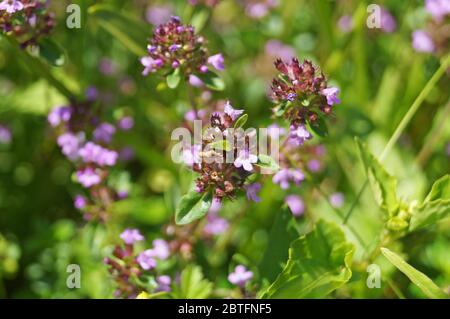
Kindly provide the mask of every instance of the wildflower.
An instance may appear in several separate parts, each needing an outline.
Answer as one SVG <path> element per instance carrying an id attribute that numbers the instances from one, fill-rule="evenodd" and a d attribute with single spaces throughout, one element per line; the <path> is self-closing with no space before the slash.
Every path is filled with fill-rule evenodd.
<path id="1" fill-rule="evenodd" d="M 302 215 L 305 209 L 305 206 L 303 201 L 301 197 L 296 195 L 290 195 L 285 198 L 285 203 L 287 204 L 291 211 L 293 215 L 297 217 Z"/>
<path id="2" fill-rule="evenodd" d="M 101 182 L 101 178 L 98 174 L 93 168 L 89 167 L 83 169 L 81 169 L 76 172 L 76 176 L 79 183 L 80 182 L 85 188 L 89 188 L 100 183 Z"/>
<path id="3" fill-rule="evenodd" d="M 189 77 L 189 84 L 194 87 L 200 87 L 204 86 L 204 82 L 198 77 L 195 75 L 191 74 Z"/>
<path id="4" fill-rule="evenodd" d="M 344 203 L 344 195 L 341 193 L 334 193 L 330 195 L 329 200 L 330 203 L 333 207 L 338 208 L 342 207 Z"/>
<path id="5" fill-rule="evenodd" d="M 229 101 L 227 101 L 224 108 L 224 113 L 228 115 L 234 121 L 245 111 L 243 110 L 237 110 L 232 107 Z"/>
<path id="6" fill-rule="evenodd" d="M 438 22 L 442 21 L 444 17 L 450 14 L 450 2 L 447 0 L 425 0 L 425 7 L 426 11 L 430 13 L 433 17 Z"/>
<path id="7" fill-rule="evenodd" d="M 140 230 L 127 228 L 120 234 L 120 238 L 128 245 L 133 245 L 135 242 L 144 240 L 144 235 L 143 237 L 139 231 Z"/>
<path id="8" fill-rule="evenodd" d="M 297 186 L 298 185 L 303 181 L 305 177 L 301 170 L 297 169 L 289 169 L 285 168 L 280 170 L 274 175 L 272 180 L 275 184 L 279 184 L 282 189 L 286 189 L 290 187 L 290 182 L 294 182 Z"/>
<path id="9" fill-rule="evenodd" d="M 243 167 L 243 169 L 249 172 L 253 171 L 253 164 L 258 162 L 258 158 L 257 155 L 253 154 L 250 153 L 249 150 L 245 149 L 239 152 L 238 156 L 235 160 L 234 162 L 234 166 L 238 168 Z"/>
<path id="10" fill-rule="evenodd" d="M 214 55 L 209 57 L 207 61 L 210 64 L 216 69 L 219 71 L 223 71 L 225 67 L 224 64 L 224 59 L 221 53 L 218 54 Z"/>
<path id="11" fill-rule="evenodd" d="M 81 195 L 76 195 L 74 199 L 74 207 L 78 209 L 82 209 L 86 207 L 87 203 L 87 201 L 85 197 Z"/>
<path id="12" fill-rule="evenodd" d="M 201 149 L 201 145 L 196 144 L 190 147 L 183 149 L 182 155 L 183 161 L 186 165 L 192 167 L 195 163 L 199 163 L 201 162 L 200 155 Z"/>
<path id="13" fill-rule="evenodd" d="M 21 1 L 17 0 L 5 0 L 0 3 L 0 10 L 6 10 L 6 12 L 11 13 L 11 14 L 16 12 L 17 11 L 23 10 L 24 6 Z"/>
<path id="14" fill-rule="evenodd" d="M 316 159 L 313 159 L 307 162 L 309 163 L 307 164 L 308 168 L 311 172 L 317 172 L 321 170 L 321 165 L 320 161 Z"/>
<path id="15" fill-rule="evenodd" d="M 170 18 L 172 14 L 172 9 L 168 6 L 163 5 L 159 6 L 154 5 L 148 7 L 145 15 L 147 22 L 148 22 L 156 26 L 167 22 Z"/>
<path id="16" fill-rule="evenodd" d="M 12 139 L 12 136 L 11 132 L 6 126 L 0 125 L 0 144 L 10 144 Z"/>
<path id="17" fill-rule="evenodd" d="M 55 127 L 64 122 L 68 122 L 70 119 L 72 115 L 72 110 L 71 108 L 66 106 L 61 106 L 63 107 L 57 107 L 52 110 L 48 115 L 47 120 L 48 118 L 48 121 L 52 127 Z"/>
<path id="18" fill-rule="evenodd" d="M 171 278 L 168 276 L 166 275 L 156 276 L 156 281 L 158 285 L 158 286 L 155 291 L 158 292 L 164 291 L 165 292 L 170 292 L 171 290 L 171 286 L 170 288 L 171 282 Z"/>
<path id="19" fill-rule="evenodd" d="M 296 127 L 293 125 L 291 125 L 290 130 L 290 141 L 294 144 L 299 146 L 303 145 L 305 141 L 310 139 L 313 137 L 312 136 L 308 130 L 306 129 L 304 125 L 300 125 Z"/>
<path id="20" fill-rule="evenodd" d="M 129 116 L 123 116 L 118 122 L 118 126 L 121 130 L 126 131 L 127 131 L 133 128 L 134 124 L 134 120 L 133 117 Z"/>
<path id="21" fill-rule="evenodd" d="M 116 129 L 112 124 L 106 123 L 101 123 L 93 132 L 94 139 L 97 141 L 100 141 L 108 144 L 109 143 L 111 142 L 112 138 L 116 131 Z"/>
<path id="22" fill-rule="evenodd" d="M 345 16 L 341 16 L 338 21 L 338 26 L 341 31 L 345 33 L 346 33 L 350 32 L 353 28 L 353 21 L 352 17 L 348 15 L 343 15 Z"/>
<path id="23" fill-rule="evenodd" d="M 161 239 L 156 239 L 153 241 L 153 245 L 152 249 L 149 249 L 147 254 L 153 258 L 157 258 L 163 260 L 167 259 L 170 255 L 170 249 L 169 245 L 165 240 Z"/>
<path id="24" fill-rule="evenodd" d="M 257 183 L 252 183 L 254 184 L 247 185 L 246 188 L 246 195 L 248 200 L 251 200 L 255 202 L 259 202 L 262 200 L 258 197 L 257 193 L 260 191 L 261 187 L 261 184 Z"/>
<path id="25" fill-rule="evenodd" d="M 432 39 L 426 31 L 422 30 L 417 30 L 412 33 L 413 40 L 413 45 L 414 49 L 418 52 L 427 52 L 429 53 L 434 51 L 435 50 L 435 46 Z"/>
<path id="26" fill-rule="evenodd" d="M 267 127 L 268 136 L 270 136 L 270 138 L 274 140 L 279 139 L 279 137 L 285 135 L 285 129 L 280 127 L 276 124 L 272 124 Z"/>
<path id="27" fill-rule="evenodd" d="M 340 99 L 336 96 L 339 94 L 339 89 L 335 87 L 331 87 L 324 89 L 320 92 L 327 97 L 327 104 L 331 106 L 335 104 L 339 104 L 340 103 Z"/>
<path id="28" fill-rule="evenodd" d="M 79 155 L 85 163 L 96 163 L 101 166 L 108 165 L 106 166 L 111 166 L 115 165 L 118 157 L 118 152 L 109 150 L 91 142 L 87 142 L 78 152 Z"/>
<path id="29" fill-rule="evenodd" d="M 228 277 L 229 282 L 242 288 L 246 285 L 245 284 L 253 278 L 253 274 L 251 271 L 247 270 L 245 266 L 241 265 L 237 265 L 239 266 L 236 266 L 234 272 L 230 273 Z"/>
<path id="30" fill-rule="evenodd" d="M 222 208 L 222 204 L 220 199 L 215 197 L 212 199 L 212 203 L 211 206 L 208 211 L 208 214 L 213 215 L 217 214 L 221 209 Z"/>
<path id="31" fill-rule="evenodd" d="M 210 236 L 215 235 L 219 235 L 225 232 L 226 232 L 229 227 L 229 222 L 224 218 L 218 216 L 217 213 L 213 213 L 209 212 L 207 216 L 207 222 L 203 229 L 203 231 L 206 235 Z"/>
<path id="32" fill-rule="evenodd" d="M 142 252 L 137 256 L 136 260 L 141 267 L 141 268 L 145 270 L 149 270 L 155 268 L 157 263 L 156 264 L 156 260 L 153 258 L 151 250 L 146 250 Z"/>
<path id="33" fill-rule="evenodd" d="M 392 15 L 386 8 L 382 8 L 381 13 L 381 28 L 383 32 L 390 33 L 394 32 L 397 27 L 397 24 L 395 19 Z"/>

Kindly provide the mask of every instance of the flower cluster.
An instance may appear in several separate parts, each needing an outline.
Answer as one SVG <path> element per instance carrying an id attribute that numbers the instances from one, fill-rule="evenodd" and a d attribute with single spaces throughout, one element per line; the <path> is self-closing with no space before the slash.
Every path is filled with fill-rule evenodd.
<path id="1" fill-rule="evenodd" d="M 57 143 L 64 155 L 77 166 L 75 176 L 76 180 L 90 192 L 91 201 L 82 195 L 77 195 L 74 200 L 74 207 L 85 212 L 85 219 L 97 219 L 104 220 L 107 215 L 107 207 L 115 201 L 123 198 L 127 195 L 123 191 L 115 189 L 106 183 L 110 167 L 115 166 L 119 159 L 119 154 L 116 150 L 110 149 L 110 144 L 117 129 L 115 125 L 107 122 L 100 122 L 92 101 L 73 102 L 69 105 L 54 108 L 48 115 L 48 122 L 54 129 L 57 135 Z M 121 129 L 130 127 L 129 118 L 125 117 L 118 120 L 117 127 Z"/>
<path id="2" fill-rule="evenodd" d="M 255 19 L 259 19 L 264 17 L 267 16 L 271 9 L 272 9 L 278 6 L 279 2 L 278 0 L 244 0 L 245 11 L 247 15 L 248 16 Z"/>
<path id="3" fill-rule="evenodd" d="M 191 75 L 208 73 L 208 63 L 218 70 L 224 70 L 224 61 L 221 54 L 217 54 L 212 56 L 208 56 L 208 51 L 205 45 L 205 39 L 196 34 L 193 26 L 183 25 L 178 17 L 172 17 L 169 22 L 158 26 L 155 31 L 148 47 L 148 56 L 141 58 L 141 62 L 144 67 L 143 76 L 161 70 L 164 74 L 168 74 L 179 68 L 180 73 L 185 75 L 186 79 Z"/>
<path id="4" fill-rule="evenodd" d="M 237 265 L 235 268 L 234 272 L 231 272 L 228 277 L 229 282 L 233 284 L 238 286 L 243 289 L 245 287 L 246 283 L 250 281 L 253 277 L 253 272 L 248 270 L 245 266 L 241 265 Z"/>
<path id="5" fill-rule="evenodd" d="M 450 15 L 450 2 L 447 0 L 425 0 L 425 10 L 431 15 L 432 19 L 427 24 L 425 28 L 416 30 L 412 33 L 412 44 L 414 49 L 418 52 L 438 53 L 437 54 L 448 52 L 449 47 L 448 45 L 450 38 L 450 34 L 448 31 L 448 26 Z"/>
<path id="6" fill-rule="evenodd" d="M 322 72 L 307 59 L 302 64 L 294 57 L 290 63 L 286 63 L 279 59 L 275 60 L 275 66 L 281 73 L 272 83 L 272 96 L 273 100 L 277 105 L 274 109 L 275 116 L 282 116 L 290 121 L 290 134 L 292 139 L 296 141 L 298 145 L 302 145 L 304 142 L 312 137 L 310 133 L 307 129 L 307 124 L 313 129 L 320 127 L 324 116 L 329 116 L 332 112 L 332 106 L 341 102 L 338 97 L 339 89 L 335 87 L 328 87 L 326 78 Z"/>
<path id="7" fill-rule="evenodd" d="M 4 33 L 13 35 L 19 42 L 23 48 L 37 44 L 39 40 L 42 36 L 48 35 L 55 25 L 54 14 L 47 12 L 47 7 L 48 1 L 34 0 L 4 0 L 0 2 L 0 28 Z"/>
<path id="8" fill-rule="evenodd" d="M 135 250 L 135 243 L 144 240 L 144 235 L 143 237 L 137 229 L 127 229 L 122 232 L 120 236 L 125 245 L 117 245 L 114 249 L 111 256 L 104 259 L 104 263 L 109 266 L 108 270 L 115 281 L 117 286 L 115 293 L 115 297 L 135 298 L 142 290 L 155 292 L 162 291 L 170 291 L 171 279 L 168 275 L 157 275 L 155 268 L 158 262 L 170 258 L 170 249 L 168 243 L 162 239 L 154 239 L 152 248 L 136 253 Z"/>

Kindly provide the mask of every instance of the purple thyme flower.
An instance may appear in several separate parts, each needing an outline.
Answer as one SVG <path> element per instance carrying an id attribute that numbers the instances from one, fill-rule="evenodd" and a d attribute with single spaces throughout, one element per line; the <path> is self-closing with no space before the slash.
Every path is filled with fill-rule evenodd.
<path id="1" fill-rule="evenodd" d="M 76 195 L 74 199 L 74 207 L 78 209 L 82 209 L 87 206 L 87 201 L 85 197 L 81 195 Z"/>
<path id="2" fill-rule="evenodd" d="M 258 196 L 258 192 L 259 192 L 261 188 L 261 184 L 259 183 L 254 183 L 246 186 L 246 193 L 247 199 L 253 201 L 257 203 L 261 201 L 261 200 Z"/>
<path id="3" fill-rule="evenodd" d="M 153 258 L 157 258 L 161 260 L 166 260 L 170 255 L 170 249 L 169 245 L 165 240 L 161 239 L 156 239 L 153 241 L 153 245 L 152 249 L 147 250 L 149 256 Z"/>
<path id="4" fill-rule="evenodd" d="M 196 144 L 190 147 L 184 148 L 183 147 L 182 156 L 183 161 L 187 166 L 191 167 L 195 164 L 200 163 L 201 161 L 200 152 L 201 154 L 202 147 L 200 144 Z"/>
<path id="5" fill-rule="evenodd" d="M 72 110 L 70 107 L 66 106 L 61 106 L 63 107 L 57 107 L 52 110 L 48 115 L 47 119 L 51 126 L 54 127 L 58 126 L 61 122 L 68 122 L 70 119 L 72 114 Z"/>
<path id="6" fill-rule="evenodd" d="M 96 163 L 101 166 L 108 165 L 106 166 L 111 166 L 115 165 L 118 157 L 118 152 L 109 150 L 91 142 L 87 142 L 79 151 L 78 153 L 85 163 Z"/>
<path id="7" fill-rule="evenodd" d="M 117 124 L 120 129 L 124 131 L 127 131 L 133 128 L 134 126 L 134 121 L 133 117 L 129 116 L 123 116 L 118 122 L 118 124 Z"/>
<path id="8" fill-rule="evenodd" d="M 149 6 L 146 11 L 146 21 L 156 26 L 167 22 L 170 18 L 172 14 L 172 9 L 168 6 L 159 6 L 153 5 L 155 6 Z"/>
<path id="9" fill-rule="evenodd" d="M 208 211 L 208 214 L 212 214 L 212 215 L 216 214 L 221 210 L 222 206 L 221 200 L 219 198 L 215 197 L 212 199 L 212 203 Z"/>
<path id="10" fill-rule="evenodd" d="M 338 21 L 338 26 L 341 31 L 345 33 L 346 33 L 350 32 L 353 28 L 353 20 L 351 16 L 349 15 L 343 15 L 345 16 L 341 16 Z"/>
<path id="11" fill-rule="evenodd" d="M 144 236 L 136 229 L 127 228 L 120 234 L 120 238 L 128 245 L 133 245 L 135 242 L 144 240 Z"/>
<path id="12" fill-rule="evenodd" d="M 118 69 L 117 65 L 112 59 L 105 57 L 104 57 L 100 59 L 99 66 L 99 70 L 103 75 L 107 76 L 111 76 L 117 73 Z"/>
<path id="13" fill-rule="evenodd" d="M 432 39 L 431 38 L 427 32 L 423 30 L 417 30 L 412 33 L 413 42 L 413 48 L 418 52 L 426 52 L 430 53 L 434 51 L 435 50 L 435 46 Z"/>
<path id="14" fill-rule="evenodd" d="M 287 168 L 279 170 L 275 175 L 274 175 L 272 180 L 274 184 L 279 184 L 282 189 L 286 189 L 289 188 L 289 182 L 293 182 L 297 185 L 298 185 L 303 181 L 305 177 L 301 170 L 297 169 L 285 169 Z"/>
<path id="15" fill-rule="evenodd" d="M 425 8 L 433 17 L 437 22 L 440 22 L 445 16 L 450 14 L 450 1 L 446 0 L 425 0 Z"/>
<path id="16" fill-rule="evenodd" d="M 229 101 L 227 101 L 224 107 L 224 113 L 231 117 L 231 118 L 234 122 L 244 111 L 245 110 L 240 110 L 234 109 L 231 105 Z"/>
<path id="17" fill-rule="evenodd" d="M 165 275 L 161 275 L 161 276 L 156 277 L 156 281 L 158 285 L 158 286 L 155 291 L 155 292 L 159 292 L 163 291 L 166 292 L 170 292 L 171 290 L 171 286 L 170 288 L 171 283 L 171 279 L 169 276 Z"/>
<path id="18" fill-rule="evenodd" d="M 82 144 L 84 141 L 84 135 L 83 133 L 75 134 L 69 132 L 63 134 L 58 137 L 57 142 L 57 143 L 61 148 L 62 153 L 70 160 L 75 161 L 78 157 L 78 153 Z"/>
<path id="19" fill-rule="evenodd" d="M 207 222 L 203 229 L 203 231 L 207 236 L 219 235 L 223 233 L 227 230 L 229 226 L 229 222 L 225 219 L 219 216 L 215 213 L 211 213 L 209 212 L 207 216 Z"/>
<path id="20" fill-rule="evenodd" d="M 100 183 L 101 182 L 101 178 L 92 167 L 88 167 L 77 171 L 76 174 L 78 182 L 80 182 L 85 188 L 89 188 Z"/>
<path id="21" fill-rule="evenodd" d="M 156 60 L 152 58 L 147 56 L 148 57 L 142 57 L 140 61 L 141 61 L 141 63 L 144 67 L 144 69 L 142 73 L 145 76 L 152 72 L 155 72 L 157 68 L 161 66 L 163 63 L 164 62 L 160 59 L 156 59 Z"/>
<path id="22" fill-rule="evenodd" d="M 0 10 L 6 10 L 6 12 L 11 14 L 16 12 L 19 11 L 23 10 L 24 6 L 21 1 L 17 0 L 5 0 L 0 3 Z"/>
<path id="23" fill-rule="evenodd" d="M 287 204 L 291 211 L 293 215 L 297 217 L 302 215 L 304 213 L 305 207 L 304 203 L 301 197 L 296 195 L 290 195 L 285 198 L 286 205 Z"/>
<path id="24" fill-rule="evenodd" d="M 223 71 L 225 67 L 224 64 L 224 59 L 221 53 L 215 55 L 213 55 L 208 58 L 207 62 L 213 66 L 213 67 L 219 71 Z"/>
<path id="25" fill-rule="evenodd" d="M 230 273 L 228 277 L 229 282 L 242 288 L 244 287 L 247 282 L 253 278 L 253 274 L 251 271 L 247 270 L 245 266 L 241 265 L 237 265 L 235 268 L 234 272 Z"/>
<path id="26" fill-rule="evenodd" d="M 333 207 L 338 208 L 342 207 L 344 203 L 344 195 L 341 193 L 334 193 L 330 195 L 329 199 L 330 203 Z"/>
<path id="27" fill-rule="evenodd" d="M 304 125 L 298 125 L 297 127 L 291 124 L 290 129 L 290 142 L 291 142 L 295 145 L 299 146 L 303 145 L 305 141 L 310 139 L 313 137 L 312 136 L 309 131 L 308 131 Z"/>
<path id="28" fill-rule="evenodd" d="M 381 13 L 381 29 L 386 33 L 390 33 L 394 32 L 397 26 L 396 20 L 388 10 L 384 8 L 382 8 Z"/>
<path id="29" fill-rule="evenodd" d="M 10 144 L 12 139 L 12 136 L 11 132 L 6 126 L 0 125 L 0 144 Z"/>
<path id="30" fill-rule="evenodd" d="M 339 104 L 341 102 L 339 98 L 337 96 L 339 93 L 339 89 L 335 87 L 330 87 L 325 89 L 324 88 L 321 92 L 327 99 L 327 103 L 330 107 L 331 106 L 335 104 Z"/>
<path id="31" fill-rule="evenodd" d="M 85 94 L 86 98 L 90 101 L 94 101 L 98 98 L 99 94 L 99 93 L 96 87 L 92 86 L 90 86 L 86 89 Z"/>
<path id="32" fill-rule="evenodd" d="M 277 40 L 270 40 L 266 43 L 265 48 L 265 53 L 273 57 L 277 57 L 284 61 L 288 61 L 295 57 L 296 56 L 295 51 L 292 47 L 288 46 Z"/>
<path id="33" fill-rule="evenodd" d="M 204 83 L 200 78 L 195 75 L 191 74 L 189 77 L 189 84 L 194 87 L 201 87 L 205 84 Z"/>
<path id="34" fill-rule="evenodd" d="M 249 172 L 253 170 L 253 165 L 251 164 L 257 163 L 258 159 L 258 158 L 255 154 L 251 154 L 248 150 L 243 150 L 239 151 L 238 156 L 235 160 L 234 162 L 234 166 L 238 168 L 243 167 L 243 169 Z"/>
<path id="35" fill-rule="evenodd" d="M 309 163 L 307 164 L 308 168 L 311 172 L 319 172 L 321 169 L 321 165 L 320 161 L 316 159 L 313 159 L 307 162 Z"/>
<path id="36" fill-rule="evenodd" d="M 153 258 L 151 250 L 145 250 L 138 255 L 136 260 L 138 262 L 142 269 L 147 270 L 148 270 L 152 269 L 156 267 L 156 260 Z"/>
<path id="37" fill-rule="evenodd" d="M 108 123 L 105 122 L 98 125 L 98 127 L 94 130 L 93 134 L 94 138 L 96 141 L 100 141 L 108 144 L 111 142 L 112 138 L 116 131 L 116 129 L 112 124 Z"/>

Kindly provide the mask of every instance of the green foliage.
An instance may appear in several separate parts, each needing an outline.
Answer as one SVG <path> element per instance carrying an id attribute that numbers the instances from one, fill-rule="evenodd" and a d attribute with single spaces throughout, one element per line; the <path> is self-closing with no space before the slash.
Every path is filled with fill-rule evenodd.
<path id="1" fill-rule="evenodd" d="M 179 205 L 175 213 L 175 220 L 178 225 L 183 225 L 188 224 L 192 222 L 205 216 L 209 209 L 211 205 L 212 197 L 210 193 L 200 193 L 193 189 L 181 198 Z"/>
<path id="2" fill-rule="evenodd" d="M 193 265 L 189 265 L 181 272 L 179 285 L 175 286 L 172 294 L 174 298 L 185 299 L 196 299 L 207 298 L 210 294 L 212 290 L 212 283 L 204 278 L 200 267 Z"/>
<path id="3" fill-rule="evenodd" d="M 347 242 L 344 234 L 336 224 L 322 220 L 319 220 L 311 232 L 292 242 L 289 252 L 289 258 L 286 265 L 281 273 L 275 281 L 267 290 L 263 295 L 264 298 L 320 298 L 326 296 L 346 283 L 352 277 L 352 272 L 350 268 L 354 247 L 351 243 Z"/>

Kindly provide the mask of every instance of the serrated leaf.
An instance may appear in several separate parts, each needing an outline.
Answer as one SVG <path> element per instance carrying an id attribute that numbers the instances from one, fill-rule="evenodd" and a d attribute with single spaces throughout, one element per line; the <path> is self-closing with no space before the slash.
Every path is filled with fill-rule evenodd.
<path id="1" fill-rule="evenodd" d="M 225 84 L 222 78 L 221 78 L 215 73 L 211 71 L 207 71 L 209 72 L 196 74 L 205 84 L 206 86 L 207 87 L 213 90 L 219 91 L 223 91 L 225 88 Z"/>
<path id="2" fill-rule="evenodd" d="M 188 224 L 195 220 L 199 219 L 206 215 L 211 205 L 212 201 L 211 195 L 208 193 L 199 193 L 194 190 L 190 190 L 186 195 L 184 195 L 181 199 L 178 207 L 175 213 L 176 224 L 181 225 Z"/>
<path id="3" fill-rule="evenodd" d="M 179 286 L 175 286 L 173 293 L 173 297 L 179 299 L 202 299 L 207 298 L 210 294 L 212 290 L 212 283 L 205 279 L 204 278 L 200 266 L 188 265 L 181 273 Z"/>
<path id="4" fill-rule="evenodd" d="M 311 232 L 292 242 L 289 251 L 289 258 L 287 263 L 283 270 L 276 280 L 266 291 L 263 295 L 263 298 L 322 298 L 343 285 L 351 278 L 352 274 L 350 266 L 354 250 L 354 246 L 345 240 L 345 235 L 336 223 L 319 220 Z"/>
<path id="5" fill-rule="evenodd" d="M 397 268 L 403 273 L 418 287 L 422 290 L 422 292 L 430 298 L 437 299 L 448 298 L 448 296 L 428 277 L 424 274 L 413 267 L 403 260 L 400 256 L 386 248 L 381 247 L 382 254 Z"/>
<path id="6" fill-rule="evenodd" d="M 236 121 L 234 125 L 234 128 L 242 128 L 246 123 L 248 119 L 248 114 L 243 114 L 243 115 L 239 117 Z"/>
<path id="7" fill-rule="evenodd" d="M 388 213 L 389 217 L 395 216 L 399 207 L 399 202 L 396 195 L 397 183 L 397 179 L 387 173 L 385 169 L 375 157 L 359 139 L 356 140 L 365 169 L 376 201 L 380 207 Z"/>
<path id="8" fill-rule="evenodd" d="M 181 79 L 180 70 L 181 69 L 177 68 L 175 70 L 166 77 L 167 86 L 172 89 L 175 89 L 179 84 Z"/>
<path id="9" fill-rule="evenodd" d="M 65 54 L 63 48 L 58 44 L 54 41 L 52 39 L 46 38 L 39 42 L 39 55 L 44 59 L 51 65 L 56 66 L 60 66 L 64 65 L 65 61 Z"/>

